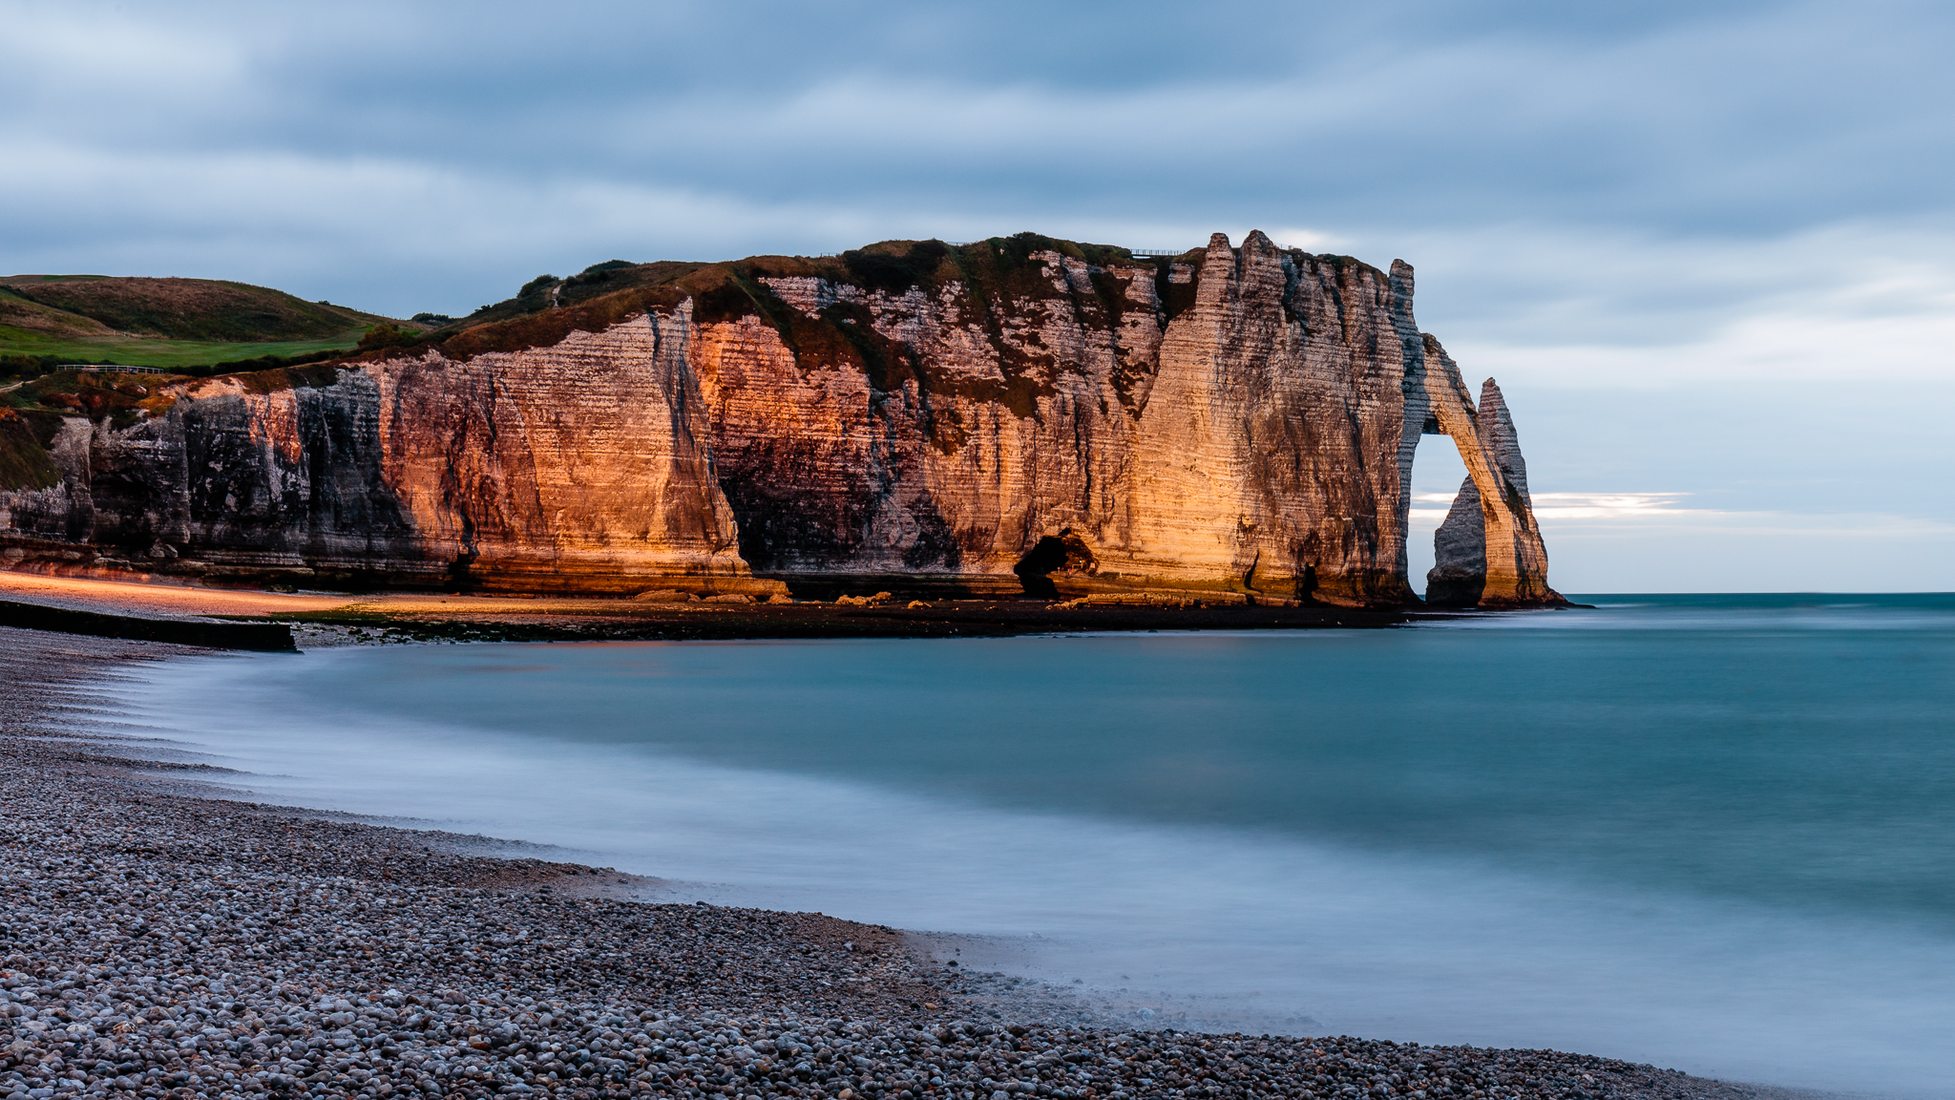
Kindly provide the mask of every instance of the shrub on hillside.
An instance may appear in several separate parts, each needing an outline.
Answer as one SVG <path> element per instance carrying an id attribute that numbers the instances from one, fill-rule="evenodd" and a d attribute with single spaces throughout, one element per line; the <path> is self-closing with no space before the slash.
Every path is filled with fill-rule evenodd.
<path id="1" fill-rule="evenodd" d="M 366 351 L 409 346 L 421 341 L 423 334 L 390 322 L 373 325 L 360 339 L 357 345 L 357 351 Z"/>
<path id="2" fill-rule="evenodd" d="M 10 382 L 15 380 L 36 378 L 57 366 L 60 361 L 58 357 L 15 354 L 0 354 L 0 382 Z"/>

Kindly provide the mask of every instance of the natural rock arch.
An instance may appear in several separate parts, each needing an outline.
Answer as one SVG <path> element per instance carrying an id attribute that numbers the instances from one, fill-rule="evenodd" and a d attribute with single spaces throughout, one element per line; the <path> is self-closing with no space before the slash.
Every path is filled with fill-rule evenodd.
<path id="1" fill-rule="evenodd" d="M 1446 607 L 1539 607 L 1566 603 L 1547 583 L 1547 554 L 1532 508 L 1525 467 L 1511 416 L 1495 379 L 1486 379 L 1476 408 L 1457 367 L 1434 338 L 1422 334 L 1425 370 L 1422 380 L 1427 413 L 1421 433 L 1445 435 L 1453 440 L 1468 474 L 1435 537 L 1435 564 L 1427 574 L 1426 603 Z M 1409 507 L 1409 463 L 1406 482 Z"/>

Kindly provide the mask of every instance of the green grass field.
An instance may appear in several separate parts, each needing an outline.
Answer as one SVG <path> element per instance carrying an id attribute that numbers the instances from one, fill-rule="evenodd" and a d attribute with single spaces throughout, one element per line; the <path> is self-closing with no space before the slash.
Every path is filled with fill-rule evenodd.
<path id="1" fill-rule="evenodd" d="M 319 352 L 352 349 L 365 331 L 364 327 L 350 329 L 333 337 L 298 340 L 259 342 L 194 341 L 120 335 L 112 337 L 66 338 L 0 325 L 0 354 L 59 358 L 62 362 L 115 364 L 169 368 L 184 368 L 270 356 L 289 357 Z"/>
<path id="2" fill-rule="evenodd" d="M 0 356 L 52 363 L 109 363 L 183 370 L 269 357 L 284 358 L 350 350 L 373 325 L 401 323 L 330 302 L 304 300 L 274 289 L 221 280 L 137 277 L 16 275 L 0 277 Z"/>

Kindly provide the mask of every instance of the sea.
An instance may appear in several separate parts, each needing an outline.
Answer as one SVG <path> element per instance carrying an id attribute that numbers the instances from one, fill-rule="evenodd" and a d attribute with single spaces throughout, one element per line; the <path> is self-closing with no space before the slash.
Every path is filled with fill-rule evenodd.
<path id="1" fill-rule="evenodd" d="M 375 646 L 282 655 L 197 656 L 140 667 L 105 685 L 101 712 L 184 755 L 233 769 L 219 780 L 256 798 L 546 846 L 553 854 L 656 878 L 648 897 L 812 911 L 930 933 L 945 958 L 1051 984 L 1132 1025 L 1567 1049 L 1655 1063 L 1703 1075 L 1865 1096 L 1923 1097 L 1955 1094 L 1955 595 L 1584 596 L 1593 609 L 1482 615 L 1380 630 L 1083 634 L 991 639 Z"/>

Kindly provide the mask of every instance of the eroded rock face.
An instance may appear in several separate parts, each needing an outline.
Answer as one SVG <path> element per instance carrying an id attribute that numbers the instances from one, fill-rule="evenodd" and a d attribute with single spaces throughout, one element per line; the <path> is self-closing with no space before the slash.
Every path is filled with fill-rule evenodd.
<path id="1" fill-rule="evenodd" d="M 1001 243 L 935 249 L 933 275 L 802 261 L 740 264 L 720 282 L 544 346 L 451 357 L 438 351 L 342 367 L 331 381 L 279 385 L 248 376 L 183 385 L 167 412 L 120 431 L 76 421 L 56 449 L 62 486 L 0 495 L 0 522 L 40 544 L 81 544 L 143 568 L 427 584 L 630 592 L 679 576 L 735 588 L 757 576 L 790 580 L 892 577 L 975 590 L 1018 591 L 1033 550 L 1061 546 L 1060 564 L 1035 575 L 1061 595 L 1097 588 L 1224 590 L 1354 605 L 1396 605 L 1415 599 L 1404 572 L 1411 461 L 1423 428 L 1451 434 L 1494 507 L 1483 507 L 1483 598 L 1508 605 L 1552 597 L 1511 429 L 1496 391 L 1475 410 L 1456 367 L 1412 319 L 1413 272 L 1280 249 L 1258 232 L 1236 249 L 1218 234 L 1204 251 L 1176 259 L 1088 261 L 1057 247 L 1010 255 Z M 1462 577 L 1474 570 L 1465 544 L 1441 560 Z"/>
<path id="2" fill-rule="evenodd" d="M 687 360 L 688 321 L 683 312 L 672 318 L 641 317 L 601 333 L 578 333 L 551 349 L 483 355 L 459 364 L 436 354 L 341 369 L 331 383 L 258 391 L 249 375 L 187 385 L 166 414 L 120 432 L 72 420 L 55 455 L 65 472 L 66 511 L 14 516 L 16 531 L 50 540 L 77 538 L 128 564 L 217 575 L 314 577 L 344 583 L 623 591 L 645 576 L 690 576 L 737 588 L 751 574 L 739 557 L 732 513 L 718 488 L 703 438 L 706 410 Z"/>
<path id="3" fill-rule="evenodd" d="M 1459 390 L 1439 410 L 1440 422 L 1459 443 L 1470 472 L 1445 519 L 1435 533 L 1435 564 L 1428 574 L 1427 602 L 1440 606 L 1527 607 L 1560 605 L 1566 601 L 1547 584 L 1547 554 L 1532 512 L 1525 465 L 1504 396 L 1491 377 L 1483 385 L 1477 410 Z"/>

